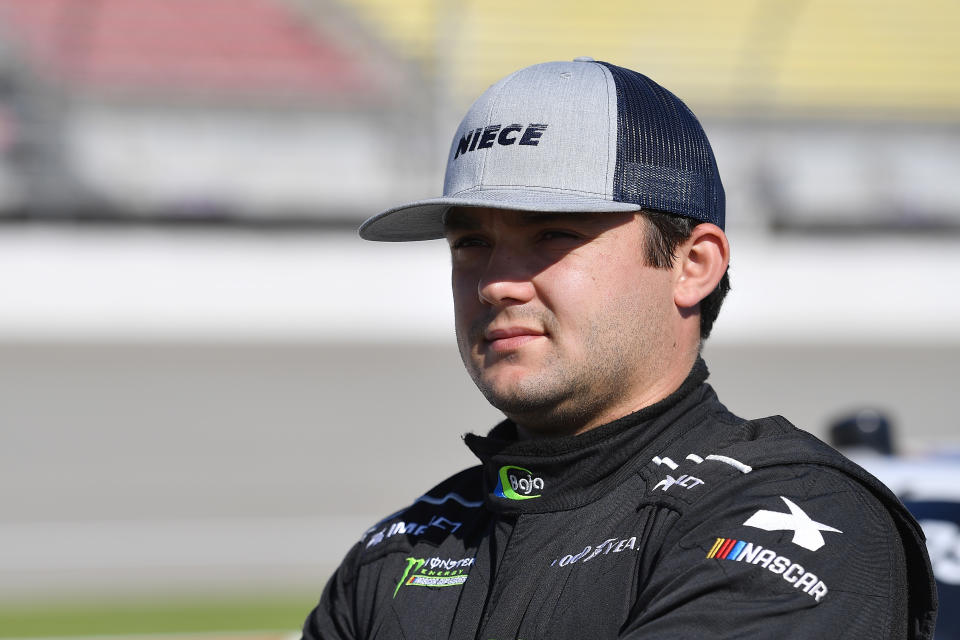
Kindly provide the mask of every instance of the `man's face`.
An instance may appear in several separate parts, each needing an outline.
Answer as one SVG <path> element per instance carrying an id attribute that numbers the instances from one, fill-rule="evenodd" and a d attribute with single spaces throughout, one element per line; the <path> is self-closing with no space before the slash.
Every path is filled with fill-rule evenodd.
<path id="1" fill-rule="evenodd" d="M 654 384 L 675 341 L 670 322 L 677 312 L 673 299 L 674 271 L 647 267 L 643 258 L 645 220 L 636 213 L 562 214 L 529 213 L 480 208 L 453 208 L 446 218 L 446 235 L 452 253 L 452 279 L 458 346 L 467 370 L 488 401 L 519 424 L 537 433 L 577 433 L 640 408 L 632 405 Z"/>

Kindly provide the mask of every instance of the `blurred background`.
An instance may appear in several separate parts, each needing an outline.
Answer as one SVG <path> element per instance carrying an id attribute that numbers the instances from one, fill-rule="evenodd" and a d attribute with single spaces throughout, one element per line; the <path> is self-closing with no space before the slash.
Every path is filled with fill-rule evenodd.
<path id="1" fill-rule="evenodd" d="M 459 435 L 486 430 L 499 419 L 464 374 L 454 345 L 444 243 L 361 243 L 354 229 L 365 218 L 401 201 L 439 195 L 447 149 L 459 119 L 476 96 L 501 76 L 533 63 L 586 55 L 641 71 L 679 94 L 700 117 L 712 141 L 726 188 L 733 288 L 705 351 L 712 382 L 732 411 L 749 418 L 779 413 L 826 440 L 834 424 L 859 420 L 864 434 L 890 428 L 894 457 L 864 458 L 904 496 L 933 501 L 956 500 L 960 491 L 960 421 L 955 410 L 960 337 L 960 4 L 945 1 L 787 0 L 670 3 L 454 0 L 0 0 L 0 637 L 219 631 L 296 632 L 344 552 L 368 526 L 416 498 L 441 478 L 474 462 Z M 935 515 L 936 562 L 948 588 L 960 589 L 960 529 L 949 515 Z"/>

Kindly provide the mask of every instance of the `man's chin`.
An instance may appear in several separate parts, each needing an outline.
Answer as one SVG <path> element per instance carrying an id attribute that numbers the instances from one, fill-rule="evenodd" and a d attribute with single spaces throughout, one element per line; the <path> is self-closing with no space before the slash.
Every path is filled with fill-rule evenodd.
<path id="1" fill-rule="evenodd" d="M 517 395 L 511 396 L 485 394 L 489 403 L 499 410 L 505 415 L 516 422 L 524 422 L 523 418 L 526 416 L 536 415 L 543 416 L 551 414 L 553 409 L 553 404 L 545 402 L 541 399 L 526 397 Z"/>
<path id="2" fill-rule="evenodd" d="M 522 398 L 535 392 L 542 387 L 538 374 L 523 363 L 513 360 L 501 360 L 490 364 L 481 365 L 475 369 L 474 381 L 484 394 L 497 398 Z"/>
<path id="3" fill-rule="evenodd" d="M 478 387 L 490 404 L 511 418 L 532 413 L 551 414 L 554 410 L 558 403 L 562 402 L 564 395 L 553 393 L 543 387 L 529 377 L 517 376 L 508 381 L 501 379 L 486 379 L 482 377 L 475 381 Z"/>

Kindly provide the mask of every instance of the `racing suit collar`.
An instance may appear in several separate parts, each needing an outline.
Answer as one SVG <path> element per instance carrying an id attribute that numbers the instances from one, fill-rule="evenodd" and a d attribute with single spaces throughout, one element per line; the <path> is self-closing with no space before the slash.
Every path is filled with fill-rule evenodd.
<path id="1" fill-rule="evenodd" d="M 486 437 L 470 434 L 465 435 L 465 443 L 483 463 L 487 505 L 491 510 L 502 513 L 540 513 L 575 508 L 596 500 L 612 487 L 634 473 L 638 464 L 646 463 L 661 445 L 658 438 L 672 426 L 676 436 L 696 425 L 703 415 L 723 408 L 712 389 L 705 381 L 709 374 L 706 365 L 699 357 L 687 377 L 677 390 L 659 402 L 580 435 L 532 440 L 517 440 L 516 425 L 507 419 L 494 427 Z"/>

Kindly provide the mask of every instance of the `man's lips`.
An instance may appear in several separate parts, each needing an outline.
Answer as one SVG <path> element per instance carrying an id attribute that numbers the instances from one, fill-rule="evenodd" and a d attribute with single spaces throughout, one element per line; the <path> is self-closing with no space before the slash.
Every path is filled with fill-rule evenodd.
<path id="1" fill-rule="evenodd" d="M 532 341 L 545 336 L 543 331 L 535 329 L 523 327 L 508 327 L 492 330 L 488 330 L 484 332 L 484 341 L 493 352 L 503 352 L 515 350 Z"/>

